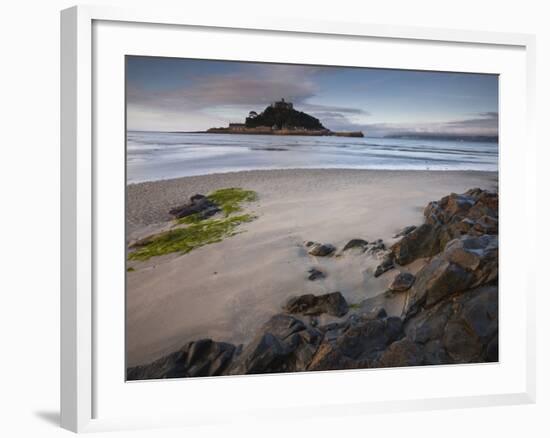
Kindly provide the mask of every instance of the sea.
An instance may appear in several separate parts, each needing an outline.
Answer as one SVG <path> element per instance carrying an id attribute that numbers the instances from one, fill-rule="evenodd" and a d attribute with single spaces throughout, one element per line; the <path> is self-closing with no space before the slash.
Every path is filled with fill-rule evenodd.
<path id="1" fill-rule="evenodd" d="M 399 170 L 461 170 L 498 171 L 498 143 L 454 140 L 387 138 L 368 138 L 252 135 L 127 131 L 127 184 L 207 174 L 266 169 L 317 168 L 376 169 Z"/>

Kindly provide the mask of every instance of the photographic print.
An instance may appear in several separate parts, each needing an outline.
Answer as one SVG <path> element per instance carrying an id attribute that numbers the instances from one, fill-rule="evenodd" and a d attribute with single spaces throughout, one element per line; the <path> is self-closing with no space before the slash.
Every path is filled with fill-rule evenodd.
<path id="1" fill-rule="evenodd" d="M 337 66 L 326 66 L 135 56 L 126 56 L 126 380 L 138 380 L 498 362 L 498 191 L 499 129 L 498 75 Z"/>

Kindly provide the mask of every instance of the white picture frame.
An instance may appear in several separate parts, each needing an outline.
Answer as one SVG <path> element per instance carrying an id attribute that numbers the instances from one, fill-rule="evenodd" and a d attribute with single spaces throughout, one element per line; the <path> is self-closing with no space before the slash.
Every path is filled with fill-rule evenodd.
<path id="1" fill-rule="evenodd" d="M 203 32 L 231 30 L 289 36 L 319 36 L 355 39 L 378 39 L 410 44 L 459 44 L 469 47 L 483 46 L 489 49 L 519 51 L 525 62 L 519 67 L 526 84 L 521 97 L 525 118 L 516 122 L 521 125 L 524 165 L 506 178 L 515 178 L 522 183 L 515 195 L 529 197 L 534 192 L 535 146 L 533 132 L 535 39 L 532 35 L 377 25 L 362 23 L 344 23 L 252 17 L 243 15 L 230 22 L 214 14 L 207 16 L 189 15 L 186 11 L 136 10 L 90 6 L 79 6 L 62 11 L 61 18 L 61 255 L 61 427 L 77 432 L 197 424 L 206 423 L 213 416 L 197 403 L 197 413 L 191 416 L 180 411 L 164 412 L 161 406 L 149 416 L 129 416 L 125 413 L 100 415 L 102 407 L 98 400 L 98 377 L 103 365 L 98 362 L 97 352 L 102 338 L 97 334 L 98 306 L 95 297 L 98 283 L 96 231 L 98 219 L 96 207 L 99 201 L 96 181 L 98 172 L 109 172 L 98 160 L 94 150 L 96 107 L 95 85 L 99 78 L 94 61 L 99 46 L 94 27 L 97 23 L 130 23 L 136 25 L 154 25 L 157 29 L 179 26 Z M 305 405 L 297 414 L 280 405 L 277 414 L 302 417 L 372 412 L 392 412 L 416 409 L 432 409 L 530 403 L 535 401 L 535 347 L 534 273 L 518 276 L 525 312 L 521 312 L 522 354 L 518 382 L 514 390 L 495 391 L 481 394 L 445 395 L 417 398 L 414 394 L 390 399 L 364 400 L 358 399 L 332 404 L 316 401 Z M 226 412 L 216 411 L 216 421 L 226 421 L 253 416 L 270 416 L 272 407 L 247 405 L 241 400 L 235 400 L 238 409 Z M 247 381 L 262 382 L 274 378 L 266 376 L 222 378 L 224 388 L 245 388 Z M 314 383 L 308 375 L 285 376 L 287 384 L 296 384 L 297 378 Z M 218 385 L 216 379 L 196 380 L 192 385 L 199 383 L 211 389 Z M 355 372 L 331 373 L 331 380 L 348 379 Z M 515 220 L 535 221 L 524 211 L 517 211 Z M 514 159 L 511 153 L 504 156 L 501 168 Z M 376 370 L 370 372 L 398 374 L 401 370 Z M 513 190 L 503 180 L 501 190 Z M 159 382 L 147 382 L 148 389 L 153 388 Z M 527 244 L 534 246 L 534 232 Z M 274 383 L 279 385 L 285 382 L 280 378 Z"/>

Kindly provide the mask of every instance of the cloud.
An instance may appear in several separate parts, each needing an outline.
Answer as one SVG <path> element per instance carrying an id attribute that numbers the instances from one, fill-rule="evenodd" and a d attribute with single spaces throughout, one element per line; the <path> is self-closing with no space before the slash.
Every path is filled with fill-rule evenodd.
<path id="1" fill-rule="evenodd" d="M 232 120 L 242 120 L 249 110 L 261 111 L 271 102 L 283 98 L 294 103 L 297 109 L 308 113 L 320 119 L 328 127 L 335 130 L 337 126 L 349 124 L 348 116 L 371 115 L 368 111 L 354 107 L 319 104 L 308 102 L 319 93 L 319 88 L 315 80 L 318 73 L 326 71 L 322 67 L 279 65 L 259 65 L 242 73 L 235 72 L 196 77 L 180 86 L 155 91 L 129 83 L 127 89 L 128 123 L 129 129 L 159 129 L 188 130 L 203 129 L 213 126 L 220 126 Z M 148 118 L 154 127 L 146 126 Z"/>
<path id="2" fill-rule="evenodd" d="M 142 87 L 129 83 L 127 89 L 128 129 L 175 130 L 197 130 L 226 124 L 233 119 L 240 122 L 250 110 L 261 111 L 271 102 L 283 98 L 300 106 L 317 94 L 319 90 L 314 78 L 322 69 L 317 67 L 277 65 L 259 65 L 242 72 L 221 73 L 189 79 L 181 85 L 159 90 Z M 341 112 L 350 112 L 354 109 L 336 107 Z M 317 105 L 317 109 L 327 109 L 323 106 Z"/>
<path id="3" fill-rule="evenodd" d="M 338 129 L 347 130 L 360 130 L 369 136 L 406 135 L 417 135 L 421 134 L 432 135 L 482 136 L 498 136 L 498 112 L 481 112 L 472 117 L 445 122 L 423 123 L 382 123 L 360 124 L 353 123 L 343 117 L 333 121 L 339 122 Z"/>
<path id="4" fill-rule="evenodd" d="M 325 105 L 313 104 L 305 102 L 301 106 L 300 110 L 321 114 L 353 114 L 370 115 L 370 112 L 363 109 L 352 107 L 337 106 Z"/>
<path id="5" fill-rule="evenodd" d="M 129 105 L 172 111 L 181 111 L 219 106 L 248 106 L 253 109 L 260 105 L 266 105 L 271 102 L 283 98 L 298 103 L 314 96 L 318 91 L 317 85 L 308 77 L 315 73 L 315 69 L 293 66 L 292 70 L 288 66 L 272 66 L 268 69 L 262 68 L 250 70 L 245 74 L 232 73 L 228 74 L 210 75 L 204 78 L 198 78 L 185 86 L 159 91 L 152 91 L 129 86 L 127 96 Z"/>

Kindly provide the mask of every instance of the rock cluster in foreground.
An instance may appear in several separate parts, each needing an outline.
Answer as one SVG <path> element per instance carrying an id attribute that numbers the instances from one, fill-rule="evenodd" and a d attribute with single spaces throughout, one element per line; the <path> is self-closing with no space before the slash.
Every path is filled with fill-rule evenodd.
<path id="1" fill-rule="evenodd" d="M 388 316 L 384 309 L 370 304 L 366 299 L 358 309 L 351 312 L 343 296 L 338 292 L 322 295 L 304 295 L 293 298 L 283 307 L 283 313 L 272 316 L 249 344 L 244 347 L 206 339 L 188 343 L 179 350 L 150 364 L 129 368 L 126 375 L 129 380 L 326 370 L 486 362 L 498 361 L 498 194 L 479 189 L 473 189 L 461 195 L 452 194 L 428 205 L 424 212 L 425 222 L 419 226 L 409 226 L 398 236 L 402 238 L 388 250 L 380 246 L 379 250 L 385 250 L 382 271 L 396 270 L 396 276 L 386 294 L 404 294 L 405 303 L 400 317 Z M 419 258 L 428 258 L 427 264 L 414 275 L 397 270 Z M 330 255 L 336 250 L 332 245 L 312 243 L 306 246 L 318 256 Z M 319 326 L 315 317 L 324 313 L 339 317 L 337 322 Z M 367 248 L 367 242 L 358 239 L 344 249 Z"/>

